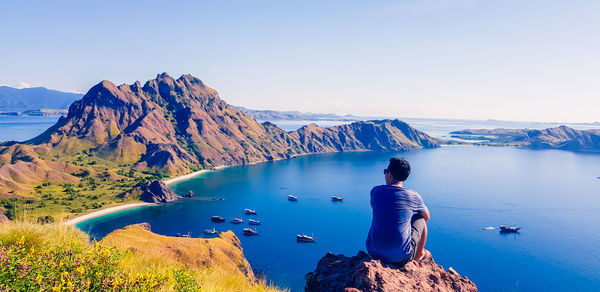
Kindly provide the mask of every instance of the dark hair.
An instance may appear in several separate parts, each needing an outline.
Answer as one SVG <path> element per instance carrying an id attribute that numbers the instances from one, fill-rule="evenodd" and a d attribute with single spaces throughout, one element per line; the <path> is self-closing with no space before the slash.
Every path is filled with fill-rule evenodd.
<path id="1" fill-rule="evenodd" d="M 389 165 L 387 169 L 391 174 L 394 179 L 401 181 L 405 181 L 408 177 L 409 176 L 411 171 L 410 164 L 404 158 L 398 157 L 392 157 L 390 160 Z"/>

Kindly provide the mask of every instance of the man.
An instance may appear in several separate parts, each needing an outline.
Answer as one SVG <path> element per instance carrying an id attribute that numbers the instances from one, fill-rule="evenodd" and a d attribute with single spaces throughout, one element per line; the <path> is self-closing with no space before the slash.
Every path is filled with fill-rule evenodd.
<path id="1" fill-rule="evenodd" d="M 372 223 L 366 243 L 368 253 L 374 258 L 401 266 L 413 260 L 422 260 L 425 243 L 427 238 L 427 227 L 425 222 L 430 219 L 430 214 L 422 199 L 418 193 L 403 187 L 404 182 L 410 174 L 410 164 L 402 158 L 395 157 L 390 159 L 389 165 L 384 171 L 386 185 L 376 186 L 371 191 Z"/>

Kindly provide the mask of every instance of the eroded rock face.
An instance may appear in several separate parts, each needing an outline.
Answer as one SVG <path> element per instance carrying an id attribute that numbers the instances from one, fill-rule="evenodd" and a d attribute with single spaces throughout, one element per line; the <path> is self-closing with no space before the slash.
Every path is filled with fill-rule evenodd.
<path id="1" fill-rule="evenodd" d="M 309 273 L 305 276 L 307 283 L 305 289 L 307 291 L 422 291 L 477 291 L 476 285 L 466 277 L 460 276 L 454 269 L 450 268 L 446 271 L 443 267 L 435 263 L 431 253 L 427 251 L 424 259 L 417 262 L 413 261 L 401 268 L 396 268 L 377 260 L 371 259 L 369 255 L 361 251 L 356 256 L 350 257 L 329 253 L 319 260 L 316 271 Z"/>
<path id="2" fill-rule="evenodd" d="M 153 182 L 144 184 L 136 187 L 120 195 L 119 197 L 126 198 L 138 198 L 142 201 L 152 203 L 164 203 L 174 201 L 182 198 L 179 196 L 167 186 L 164 182 L 160 181 L 153 181 Z"/>

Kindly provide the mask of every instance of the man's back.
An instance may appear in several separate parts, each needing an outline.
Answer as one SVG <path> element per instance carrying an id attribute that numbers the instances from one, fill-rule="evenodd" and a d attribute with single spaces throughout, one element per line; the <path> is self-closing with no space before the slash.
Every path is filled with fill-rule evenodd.
<path id="1" fill-rule="evenodd" d="M 372 225 L 367 240 L 367 249 L 370 255 L 379 259 L 390 262 L 402 262 L 410 259 L 411 253 L 415 247 L 411 247 L 411 219 L 413 215 L 427 212 L 427 209 L 418 193 L 412 190 L 406 189 L 402 187 L 393 185 L 381 185 L 372 189 L 371 194 L 371 205 L 373 213 Z"/>

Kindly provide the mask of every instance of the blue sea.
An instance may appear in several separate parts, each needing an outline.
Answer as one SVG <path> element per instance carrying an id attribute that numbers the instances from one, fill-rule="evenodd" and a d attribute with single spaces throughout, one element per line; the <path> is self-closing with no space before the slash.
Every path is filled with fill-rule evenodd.
<path id="1" fill-rule="evenodd" d="M 449 146 L 439 148 L 396 153 L 365 152 L 310 155 L 289 160 L 226 168 L 204 174 L 172 186 L 177 193 L 184 194 L 192 189 L 197 196 L 172 203 L 124 211 L 80 223 L 78 227 L 99 239 L 113 230 L 134 223 L 149 222 L 154 232 L 167 235 L 191 232 L 192 237 L 200 237 L 205 229 L 232 230 L 240 237 L 245 254 L 254 269 L 276 285 L 296 291 L 303 291 L 305 274 L 314 270 L 319 259 L 328 252 L 350 256 L 365 248 L 365 240 L 370 224 L 369 192 L 372 187 L 384 183 L 382 171 L 390 156 L 404 156 L 412 163 L 413 172 L 405 185 L 420 192 L 431 212 L 427 246 L 437 263 L 454 269 L 473 280 L 482 291 L 595 291 L 600 287 L 600 181 L 600 155 L 583 154 L 554 150 L 532 150 L 503 147 Z M 489 121 L 420 120 L 409 122 L 420 129 L 439 137 L 461 128 L 483 128 Z M 251 237 L 242 236 L 248 218 L 260 219 L 259 235 Z M 483 230 L 488 226 L 497 226 L 503 224 L 522 226 L 519 234 L 501 234 L 496 230 Z M 245 223 L 238 225 L 228 223 L 214 224 L 209 220 L 214 215 L 243 218 Z M 317 243 L 296 243 L 295 236 L 300 233 L 315 235 Z M 257 209 L 257 216 L 243 215 L 244 208 Z M 344 202 L 330 202 L 331 195 L 343 195 Z M 298 202 L 287 202 L 287 194 L 298 195 Z M 288 131 L 298 126 L 287 124 Z M 534 128 L 535 124 L 528 124 L 524 127 Z"/>
<path id="2" fill-rule="evenodd" d="M 59 120 L 59 116 L 55 115 L 51 116 L 14 116 L 0 115 L 0 143 L 6 141 L 24 141 L 35 137 L 40 134 L 53 125 Z"/>

